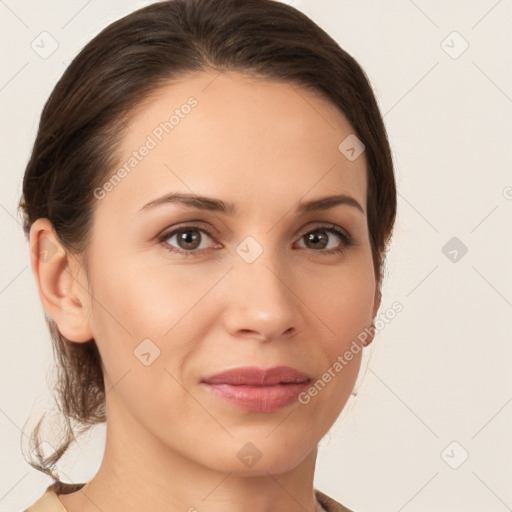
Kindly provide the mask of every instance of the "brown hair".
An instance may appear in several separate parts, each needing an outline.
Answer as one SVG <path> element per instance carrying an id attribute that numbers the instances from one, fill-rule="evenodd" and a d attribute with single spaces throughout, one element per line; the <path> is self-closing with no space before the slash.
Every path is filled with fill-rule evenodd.
<path id="1" fill-rule="evenodd" d="M 23 180 L 23 192 L 19 205 L 23 213 L 23 228 L 27 239 L 32 223 L 39 218 L 49 218 L 61 244 L 69 254 L 81 254 L 87 271 L 86 251 L 90 239 L 95 201 L 93 190 L 104 183 L 115 166 L 115 150 L 124 133 L 128 117 L 158 88 L 185 74 L 209 70 L 221 71 L 232 70 L 271 80 L 291 83 L 307 89 L 332 103 L 346 116 L 358 138 L 364 143 L 368 169 L 367 218 L 376 279 L 380 286 L 384 261 L 396 216 L 396 189 L 391 152 L 384 124 L 368 78 L 355 59 L 342 49 L 330 36 L 299 10 L 274 0 L 170 0 L 155 3 L 132 13 L 106 27 L 84 47 L 71 63 L 53 90 L 43 109 L 36 138 Z M 58 480 L 55 465 L 75 438 L 74 432 L 87 430 L 97 423 L 106 421 L 104 384 L 100 357 L 94 338 L 84 343 L 74 343 L 61 335 L 54 320 L 45 313 L 57 362 L 58 378 L 56 388 L 57 404 L 66 423 L 66 436 L 51 455 L 45 456 L 40 451 L 30 465 Z M 39 446 L 42 416 L 31 435 L 32 446 Z"/>

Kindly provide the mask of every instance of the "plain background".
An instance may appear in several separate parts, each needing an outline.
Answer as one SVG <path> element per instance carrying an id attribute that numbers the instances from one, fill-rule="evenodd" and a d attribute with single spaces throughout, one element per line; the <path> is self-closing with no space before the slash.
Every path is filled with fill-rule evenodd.
<path id="1" fill-rule="evenodd" d="M 512 149 L 512 1 L 494 0 L 294 0 L 290 3 L 307 14 L 362 64 L 375 90 L 392 144 L 399 190 L 397 223 L 386 272 L 381 313 L 398 300 L 404 309 L 381 330 L 364 357 L 356 397 L 352 397 L 328 435 L 320 443 L 315 487 L 358 512 L 474 511 L 499 512 L 512 509 L 512 366 L 512 271 Z M 0 203 L 1 232 L 0 305 L 2 327 L 0 401 L 0 511 L 20 510 L 37 500 L 51 480 L 25 463 L 20 446 L 23 424 L 31 417 L 26 432 L 52 403 L 49 385 L 53 361 L 50 340 L 30 266 L 28 247 L 16 212 L 24 169 L 28 161 L 43 104 L 66 67 L 82 46 L 110 22 L 148 3 L 123 0 L 67 0 L 1 0 L 0 5 L 1 74 L 0 85 L 1 172 Z M 101 461 L 105 427 L 99 426 L 60 464 L 63 480 L 82 482 L 93 476 Z M 59 45 L 52 55 L 43 59 L 30 46 L 46 30 Z"/>

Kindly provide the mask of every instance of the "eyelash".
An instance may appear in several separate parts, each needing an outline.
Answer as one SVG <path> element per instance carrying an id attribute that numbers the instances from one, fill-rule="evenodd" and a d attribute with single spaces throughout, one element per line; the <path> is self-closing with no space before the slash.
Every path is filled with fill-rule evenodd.
<path id="1" fill-rule="evenodd" d="M 335 234 L 341 238 L 342 242 L 341 246 L 335 249 L 325 250 L 317 250 L 311 249 L 312 252 L 316 252 L 323 255 L 327 255 L 341 254 L 347 249 L 355 244 L 354 238 L 350 235 L 342 231 L 333 224 L 329 224 L 327 225 L 320 225 L 312 229 L 309 229 L 301 234 L 299 240 L 303 238 L 305 235 L 319 231 L 324 231 Z M 169 245 L 166 241 L 174 235 L 182 232 L 195 230 L 203 232 L 207 234 L 213 239 L 213 231 L 211 228 L 195 226 L 183 226 L 164 233 L 158 236 L 158 241 L 163 244 L 166 250 L 173 253 L 181 254 L 186 257 L 195 255 L 201 252 L 210 250 L 212 249 L 204 249 L 186 250 L 178 249 Z"/>

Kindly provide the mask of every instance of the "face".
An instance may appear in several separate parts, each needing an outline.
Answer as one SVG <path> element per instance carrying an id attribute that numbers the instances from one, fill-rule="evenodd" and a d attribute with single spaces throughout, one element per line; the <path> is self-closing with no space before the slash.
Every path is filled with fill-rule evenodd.
<path id="1" fill-rule="evenodd" d="M 100 351 L 105 371 L 109 420 L 129 429 L 162 448 L 208 467 L 243 474 L 285 471 L 297 465 L 313 449 L 338 417 L 350 394 L 359 370 L 362 350 L 354 351 L 350 362 L 339 361 L 376 314 L 376 288 L 366 215 L 366 155 L 350 161 L 337 147 L 354 131 L 344 116 L 330 104 L 295 86 L 254 79 L 234 72 L 194 74 L 160 90 L 131 119 L 119 150 L 119 168 L 127 164 L 116 180 L 96 191 L 97 198 L 89 256 L 91 301 L 83 299 L 88 324 Z M 202 383 L 206 377 L 245 365 L 264 369 L 285 365 L 308 375 L 310 380 L 293 399 L 279 385 L 266 395 L 256 394 L 254 401 L 229 400 L 217 393 L 221 387 Z M 324 208 L 299 207 L 312 201 L 341 194 L 352 198 Z M 146 205 L 170 194 L 205 196 L 212 201 L 181 202 L 176 200 Z M 239 450 L 262 454 L 253 468 L 240 462 Z"/>

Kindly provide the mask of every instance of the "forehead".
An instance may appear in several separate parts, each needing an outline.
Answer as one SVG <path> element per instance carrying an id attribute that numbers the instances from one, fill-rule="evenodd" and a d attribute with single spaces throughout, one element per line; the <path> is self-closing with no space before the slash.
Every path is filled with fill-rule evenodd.
<path id="1" fill-rule="evenodd" d="M 293 202 L 327 192 L 352 194 L 366 209 L 366 162 L 364 153 L 351 162 L 338 147 L 355 133 L 347 119 L 335 106 L 311 92 L 293 84 L 266 80 L 235 72 L 199 72 L 182 77 L 157 90 L 133 112 L 117 152 L 119 163 L 110 176 L 122 174 L 122 178 L 111 187 L 101 207 L 137 211 L 150 199 L 169 191 L 180 191 L 229 199 L 233 202 L 246 202 L 249 194 L 255 201 L 264 199 L 267 204 L 276 202 L 286 203 L 286 196 Z"/>

